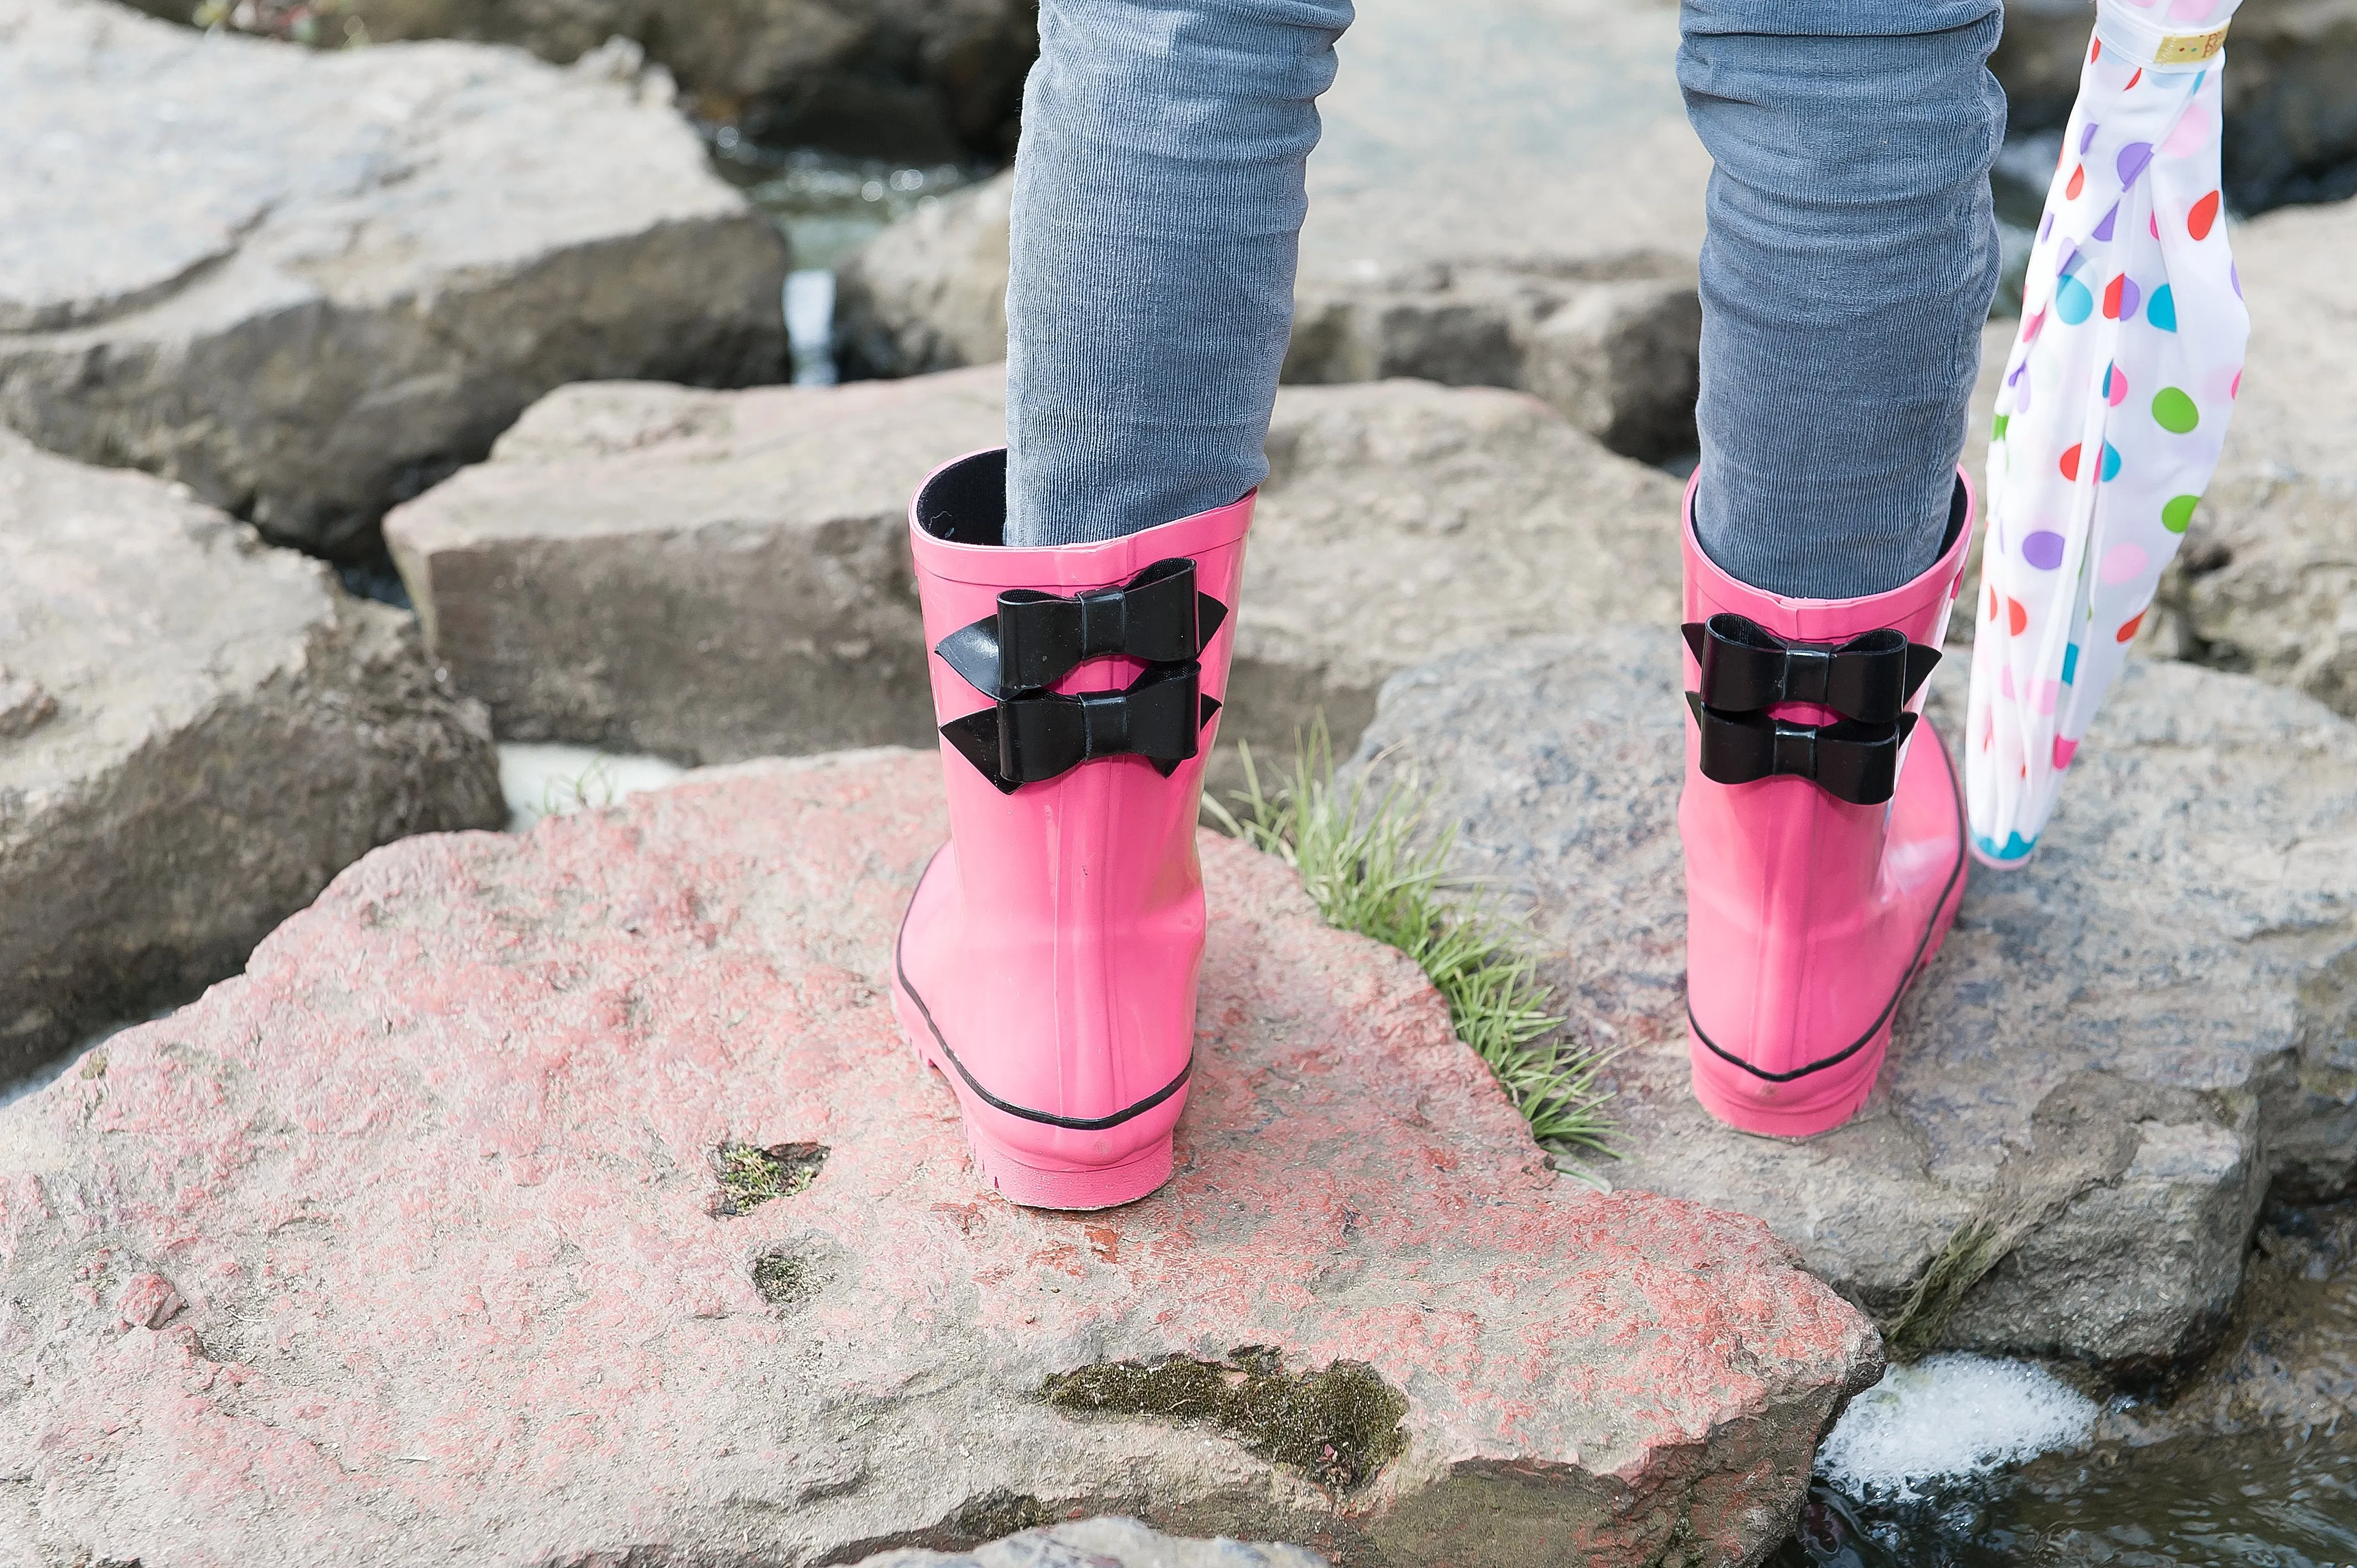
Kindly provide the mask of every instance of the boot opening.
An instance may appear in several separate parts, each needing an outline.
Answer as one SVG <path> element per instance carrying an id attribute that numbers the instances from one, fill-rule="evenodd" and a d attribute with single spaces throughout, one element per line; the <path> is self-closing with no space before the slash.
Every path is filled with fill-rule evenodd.
<path id="1" fill-rule="evenodd" d="M 1970 499 L 1964 478 L 1959 473 L 1952 492 L 1951 512 L 1936 560 L 1944 560 L 1956 542 L 1968 520 L 1970 511 Z"/>
<path id="2" fill-rule="evenodd" d="M 1004 546 L 1006 516 L 1006 495 L 1007 452 L 1002 447 L 976 453 L 939 470 L 920 492 L 915 509 L 919 525 L 931 536 L 955 544 Z"/>

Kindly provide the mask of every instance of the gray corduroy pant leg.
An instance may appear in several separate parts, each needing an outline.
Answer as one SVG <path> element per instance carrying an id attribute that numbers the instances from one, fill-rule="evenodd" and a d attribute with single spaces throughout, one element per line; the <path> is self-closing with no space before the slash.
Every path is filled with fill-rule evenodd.
<path id="1" fill-rule="evenodd" d="M 1738 577 L 1775 593 L 1847 597 L 1896 586 L 1936 558 L 1998 253 L 1986 177 L 2004 131 L 2003 95 L 1985 68 L 2000 24 L 1994 0 L 1685 0 L 1679 68 L 1692 121 L 1716 159 L 1703 263 L 1700 532 L 1706 550 Z M 1334 43 L 1352 18 L 1346 0 L 1043 0 L 1041 59 L 1029 81 L 1017 181 L 1009 298 L 1009 542 L 1043 545 L 1114 537 L 1230 502 L 1265 476 L 1262 447 L 1289 331 L 1305 162 L 1318 135 L 1315 99 L 1334 78 Z"/>

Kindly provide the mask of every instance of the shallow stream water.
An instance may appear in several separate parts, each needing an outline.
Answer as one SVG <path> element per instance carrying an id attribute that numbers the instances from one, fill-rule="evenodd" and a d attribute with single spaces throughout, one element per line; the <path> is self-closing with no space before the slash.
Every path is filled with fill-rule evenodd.
<path id="1" fill-rule="evenodd" d="M 834 273 L 851 253 L 893 221 L 909 216 L 987 172 L 957 165 L 910 166 L 807 148 L 780 150 L 746 140 L 733 126 L 705 125 L 704 129 L 713 166 L 773 221 L 788 240 L 792 263 L 782 304 L 793 352 L 793 381 L 798 384 L 832 384 L 836 379 L 832 345 Z"/>
<path id="2" fill-rule="evenodd" d="M 1773 1559 L 1776 1568 L 1995 1568 L 2000 1564 L 2116 1564 L 2123 1568 L 2345 1568 L 2357 1563 L 2357 1203 L 2274 1211 L 2262 1230 L 2235 1317 L 2216 1354 L 2176 1388 L 2145 1399 L 2097 1398 L 2041 1369 L 1971 1358 L 1938 1358 L 1900 1371 L 1855 1404 L 1820 1455 L 1818 1487 L 1799 1535 Z"/>

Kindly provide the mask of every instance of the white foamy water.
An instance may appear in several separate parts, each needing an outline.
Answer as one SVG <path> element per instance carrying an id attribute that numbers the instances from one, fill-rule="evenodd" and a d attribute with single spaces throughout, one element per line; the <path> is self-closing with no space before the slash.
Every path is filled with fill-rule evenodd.
<path id="1" fill-rule="evenodd" d="M 2096 1403 L 2038 1366 L 1954 1352 L 1889 1369 L 1878 1384 L 1855 1400 L 1817 1452 L 1817 1472 L 1850 1495 L 1914 1498 L 1927 1484 L 1963 1479 L 2046 1453 L 2084 1444 L 2100 1412 Z"/>
<path id="2" fill-rule="evenodd" d="M 510 832 L 525 832 L 544 817 L 608 805 L 627 795 L 664 787 L 681 777 L 686 769 L 662 757 L 608 753 L 585 746 L 504 742 L 498 746 L 501 789 L 511 810 Z"/>

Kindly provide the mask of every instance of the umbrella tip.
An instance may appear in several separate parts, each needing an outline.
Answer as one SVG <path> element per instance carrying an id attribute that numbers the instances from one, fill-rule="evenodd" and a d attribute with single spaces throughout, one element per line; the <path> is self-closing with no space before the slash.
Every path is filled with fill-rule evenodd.
<path id="1" fill-rule="evenodd" d="M 2007 871 L 2020 868 L 2031 859 L 2037 847 L 2037 840 L 2025 840 L 2019 832 L 2012 832 L 2001 846 L 1993 838 L 1977 833 L 1969 835 L 1972 858 L 1992 870 Z"/>

